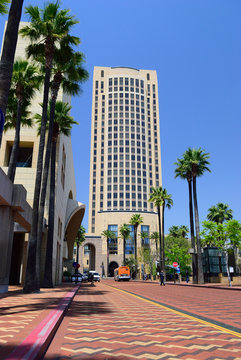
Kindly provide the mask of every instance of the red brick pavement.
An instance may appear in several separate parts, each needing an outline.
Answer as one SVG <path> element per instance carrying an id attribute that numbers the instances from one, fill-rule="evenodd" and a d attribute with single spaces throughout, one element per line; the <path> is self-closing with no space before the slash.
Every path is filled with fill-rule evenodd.
<path id="1" fill-rule="evenodd" d="M 67 292 L 75 286 L 68 283 L 68 285 L 62 285 L 53 289 L 42 289 L 40 293 L 30 294 L 22 294 L 22 287 L 10 287 L 10 291 L 8 293 L 0 295 L 0 360 L 5 359 L 40 323 L 57 305 Z"/>
<path id="2" fill-rule="evenodd" d="M 227 324 L 241 329 L 241 291 L 230 291 L 228 288 L 224 289 L 218 289 L 206 287 L 178 286 L 166 284 L 165 288 L 155 284 L 140 282 L 133 287 L 133 282 L 115 282 L 111 280 L 104 282 L 108 285 L 111 285 L 130 292 L 134 291 L 137 295 L 147 296 L 152 299 L 160 302 L 195 314 L 201 316 Z M 157 291 L 157 287 L 161 289 Z"/>
<path id="3" fill-rule="evenodd" d="M 97 284 L 93 287 L 88 284 L 82 284 L 49 349 L 45 355 L 45 359 L 56 359 L 60 360 L 73 359 L 97 360 L 102 359 L 108 360 L 113 359 L 123 360 L 128 359 L 154 359 L 217 360 L 241 360 L 241 338 L 234 334 L 222 331 L 213 325 L 206 324 L 179 314 L 157 305 L 110 287 L 110 285 L 147 296 L 152 299 L 156 298 L 160 301 L 174 304 L 181 308 L 204 313 L 205 305 L 210 304 L 213 312 L 216 311 L 219 320 L 224 321 L 225 317 L 222 313 L 222 307 L 226 315 L 225 322 L 229 323 L 228 315 L 230 309 L 232 314 L 230 324 L 237 324 L 234 314 L 236 309 L 236 318 L 241 315 L 237 311 L 240 305 L 234 291 L 222 294 L 222 290 L 216 290 L 216 295 L 209 293 L 210 289 L 202 289 L 202 293 L 193 288 L 190 292 L 186 293 L 179 287 L 166 286 L 161 288 L 158 284 L 128 283 L 117 283 L 107 280 Z M 184 302 L 189 300 L 189 306 Z M 233 301 L 233 307 L 228 303 Z M 240 301 L 240 292 L 237 293 Z M 215 306 L 215 295 L 217 304 Z"/>

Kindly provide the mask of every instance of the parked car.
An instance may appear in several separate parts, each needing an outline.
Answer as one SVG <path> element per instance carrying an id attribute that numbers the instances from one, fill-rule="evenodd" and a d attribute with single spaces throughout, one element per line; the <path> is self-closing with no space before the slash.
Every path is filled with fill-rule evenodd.
<path id="1" fill-rule="evenodd" d="M 88 280 L 88 273 L 85 272 L 83 273 L 82 282 L 87 282 Z"/>
<path id="2" fill-rule="evenodd" d="M 76 280 L 77 277 L 77 282 L 82 282 L 83 280 L 83 274 L 79 273 L 77 274 L 72 274 L 71 279 L 72 282 L 75 282 Z"/>
<path id="3" fill-rule="evenodd" d="M 96 281 L 100 282 L 100 277 L 99 273 L 95 272 L 93 274 L 93 280 Z"/>

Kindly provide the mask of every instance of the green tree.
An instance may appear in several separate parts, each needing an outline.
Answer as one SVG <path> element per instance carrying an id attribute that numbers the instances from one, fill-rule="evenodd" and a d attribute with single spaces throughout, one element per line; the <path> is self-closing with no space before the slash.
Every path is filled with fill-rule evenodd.
<path id="1" fill-rule="evenodd" d="M 241 223 L 236 220 L 230 220 L 225 223 L 221 223 L 210 221 L 203 221 L 202 223 L 203 229 L 201 233 L 200 232 L 201 238 L 201 242 L 202 246 L 214 246 L 223 251 L 225 255 L 227 271 L 229 282 L 229 286 L 231 286 L 231 280 L 228 263 L 228 255 L 229 251 L 235 252 L 236 249 L 241 249 Z"/>
<path id="2" fill-rule="evenodd" d="M 183 159 L 179 162 L 183 164 L 183 171 L 189 174 L 191 174 L 192 178 L 193 192 L 193 197 L 195 220 L 196 239 L 197 249 L 197 259 L 198 279 L 198 283 L 204 283 L 203 269 L 202 260 L 201 249 L 200 234 L 199 236 L 200 231 L 198 209 L 197 194 L 196 181 L 197 177 L 202 176 L 206 171 L 210 172 L 208 159 L 210 158 L 210 155 L 200 148 L 196 149 L 188 148 L 183 155 Z"/>
<path id="3" fill-rule="evenodd" d="M 233 214 L 232 216 L 233 211 L 231 210 L 227 204 L 221 203 L 217 203 L 217 205 L 209 208 L 208 211 L 207 219 L 211 221 L 213 221 L 217 223 L 222 223 L 233 218 Z"/>
<path id="4" fill-rule="evenodd" d="M 51 141 L 51 153 L 50 176 L 50 187 L 49 206 L 48 225 L 47 248 L 46 252 L 45 273 L 43 287 L 53 287 L 52 272 L 50 270 L 52 266 L 53 248 L 54 222 L 55 206 L 55 185 L 56 153 L 56 147 L 59 135 L 62 134 L 66 136 L 70 136 L 72 127 L 73 125 L 78 124 L 69 114 L 71 110 L 71 106 L 67 103 L 61 101 L 57 101 L 55 107 L 54 123 Z M 36 113 L 35 118 L 37 121 L 39 131 L 41 126 L 41 115 Z M 49 119 L 51 110 L 51 101 L 48 108 L 47 118 Z M 47 121 L 47 130 L 49 126 L 49 121 Z M 44 207 L 44 202 L 40 204 Z M 38 259 L 39 264 L 41 259 Z M 38 254 L 41 252 L 39 250 Z M 43 221 L 41 224 L 43 225 Z"/>
<path id="5" fill-rule="evenodd" d="M 143 223 L 143 217 L 139 214 L 133 214 L 129 222 L 129 224 L 133 226 L 134 228 L 134 243 L 135 265 L 135 277 L 137 277 L 138 266 L 137 255 L 137 230 L 139 225 Z"/>
<path id="6" fill-rule="evenodd" d="M 172 237 L 176 237 L 176 238 L 180 236 L 180 231 L 179 226 L 176 226 L 174 225 L 169 228 L 169 233 Z"/>
<path id="7" fill-rule="evenodd" d="M 9 162 L 8 171 L 8 176 L 11 181 L 14 182 L 20 138 L 20 131 L 23 112 L 25 116 L 27 108 L 39 87 L 42 81 L 42 77 L 39 73 L 38 68 L 34 65 L 30 64 L 25 60 L 17 60 L 14 64 L 13 68 L 12 79 L 11 85 L 10 94 L 16 98 L 16 101 L 10 99 L 10 113 L 9 113 L 7 109 L 7 114 L 6 119 L 5 128 L 15 127 L 15 136 Z M 13 115 L 13 108 L 12 106 L 14 102 L 16 105 L 15 116 L 10 120 L 10 114 Z M 29 125 L 31 124 L 31 120 L 25 117 L 25 121 L 24 123 Z"/>
<path id="8" fill-rule="evenodd" d="M 131 255 L 131 256 L 125 259 L 125 261 L 124 265 L 125 265 L 130 267 L 131 277 L 132 279 L 133 275 L 133 274 L 136 270 L 137 264 L 137 260 L 136 262 L 135 256 Z"/>
<path id="9" fill-rule="evenodd" d="M 154 264 L 155 264 L 156 254 L 153 253 L 150 248 L 142 246 L 139 250 L 139 260 L 142 264 L 143 262 L 145 272 L 150 273 L 152 277 L 153 276 Z M 147 268 L 148 266 L 148 270 Z"/>
<path id="10" fill-rule="evenodd" d="M 150 239 L 155 241 L 156 256 L 158 253 L 158 244 L 159 236 L 159 232 L 154 232 L 150 235 Z"/>
<path id="11" fill-rule="evenodd" d="M 115 233 L 113 231 L 106 229 L 108 230 L 104 230 L 101 234 L 105 239 L 106 237 L 107 247 L 107 277 L 109 274 L 109 240 L 112 239 L 114 240 L 116 237 Z"/>
<path id="12" fill-rule="evenodd" d="M 77 247 L 76 260 L 77 263 L 79 263 L 79 246 L 85 241 L 85 237 L 86 231 L 85 229 L 81 224 L 77 232 L 77 234 L 75 239 L 75 243 Z"/>
<path id="13" fill-rule="evenodd" d="M 23 0 L 12 0 L 9 12 L 8 19 L 3 44 L 0 65 L 0 108 L 5 116 L 8 100 L 9 93 L 11 82 L 13 67 L 15 53 L 18 36 L 18 30 L 22 12 Z M 10 1 L 2 0 L 0 2 L 0 13 L 3 14 L 7 12 L 7 3 Z M 0 146 L 1 148 L 2 134 L 0 131 Z"/>
<path id="14" fill-rule="evenodd" d="M 130 228 L 127 224 L 123 224 L 120 228 L 120 231 L 119 229 L 121 236 L 121 237 L 123 240 L 123 266 L 125 263 L 125 257 L 126 243 L 126 239 L 127 241 L 130 237 Z"/>
<path id="15" fill-rule="evenodd" d="M 184 157 L 185 153 L 184 152 L 183 158 L 178 158 L 174 165 L 176 165 L 175 174 L 175 178 L 179 177 L 179 178 L 187 180 L 188 185 L 189 203 L 189 210 L 190 228 L 191 242 L 193 250 L 192 257 L 192 267 L 193 279 L 193 283 L 197 283 L 198 282 L 197 275 L 197 269 L 196 248 L 195 240 L 194 227 L 193 206 L 193 200 L 192 183 L 193 179 L 192 177 L 192 173 L 189 161 Z"/>
<path id="16" fill-rule="evenodd" d="M 24 292 L 27 293 L 35 291 L 39 291 L 40 286 L 38 276 L 36 269 L 37 255 L 37 238 L 38 222 L 39 202 L 42 176 L 43 160 L 43 156 L 45 144 L 45 137 L 47 117 L 48 98 L 49 94 L 50 80 L 55 50 L 58 46 L 63 38 L 68 38 L 70 43 L 70 31 L 77 22 L 72 16 L 68 15 L 69 10 L 60 10 L 58 2 L 46 4 L 42 10 L 35 6 L 30 6 L 25 9 L 30 18 L 30 24 L 20 29 L 20 34 L 30 40 L 30 44 L 27 48 L 27 55 L 42 63 L 44 58 L 45 77 L 44 81 L 42 118 L 39 145 L 37 166 L 34 195 L 33 206 L 32 226 L 28 244 L 28 253 Z M 73 43 L 75 41 L 73 36 Z"/>
<path id="17" fill-rule="evenodd" d="M 144 247 L 146 246 L 145 242 L 146 241 L 144 240 L 149 238 L 149 233 L 143 231 L 143 232 L 140 233 L 141 241 L 141 246 Z"/>
<path id="18" fill-rule="evenodd" d="M 169 228 L 169 234 L 174 237 L 181 237 L 186 238 L 189 231 L 188 227 L 184 225 L 176 226 L 174 225 Z"/>
<path id="19" fill-rule="evenodd" d="M 47 184 L 51 152 L 51 148 L 55 145 L 55 133 L 53 137 L 53 131 L 59 130 L 55 123 L 55 110 L 57 98 L 60 89 L 62 86 L 64 93 L 74 96 L 81 92 L 80 83 L 84 81 L 88 78 L 88 72 L 83 67 L 84 58 L 82 53 L 78 52 L 74 52 L 71 46 L 73 42 L 76 46 L 79 42 L 79 39 L 70 37 L 66 38 L 63 38 L 60 44 L 59 48 L 55 49 L 52 72 L 53 74 L 53 79 L 51 83 L 51 97 L 49 106 L 48 127 L 48 136 L 45 154 L 45 158 L 42 183 L 38 219 L 37 242 L 37 253 L 41 255 L 41 246 L 45 201 L 47 189 Z M 40 272 L 40 260 L 39 258 L 37 271 Z M 62 126 L 63 128 L 64 121 L 62 121 Z M 54 215 L 54 211 L 50 212 L 55 216 Z M 63 115 L 66 117 L 67 113 Z M 70 125 L 74 124 L 74 122 Z M 51 202 L 52 206 L 53 202 Z"/>
<path id="20" fill-rule="evenodd" d="M 168 236 L 166 236 L 165 240 L 166 246 L 165 255 L 167 260 L 167 264 L 172 267 L 173 262 L 178 262 L 181 272 L 182 276 L 186 276 L 185 275 L 187 269 L 189 272 L 191 262 L 191 258 L 189 252 L 190 247 L 190 243 L 189 240 L 184 237 L 183 237 L 181 233 L 180 232 L 178 236 L 173 236 L 171 232 L 169 232 Z"/>
<path id="21" fill-rule="evenodd" d="M 6 14 L 7 14 L 8 10 L 8 5 L 10 2 L 10 0 L 0 0 L 0 13 L 1 15 Z"/>
<path id="22" fill-rule="evenodd" d="M 166 189 L 161 187 L 154 188 L 154 186 L 150 195 L 149 202 L 152 202 L 157 207 L 158 213 L 159 234 L 160 236 L 159 240 L 160 262 L 161 271 L 165 272 L 165 245 L 164 236 L 165 238 L 164 231 L 164 214 L 166 206 L 169 210 L 173 204 L 173 201 L 170 194 L 168 194 Z M 161 219 L 161 212 L 162 214 L 162 222 Z"/>

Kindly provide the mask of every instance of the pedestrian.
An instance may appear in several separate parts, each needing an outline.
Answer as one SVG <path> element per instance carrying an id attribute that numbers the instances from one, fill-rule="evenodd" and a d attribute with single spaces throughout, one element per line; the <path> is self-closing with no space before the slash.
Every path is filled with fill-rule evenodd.
<path id="1" fill-rule="evenodd" d="M 186 283 L 190 282 L 189 281 L 189 274 L 187 269 L 186 274 Z"/>
<path id="2" fill-rule="evenodd" d="M 165 286 L 164 279 L 164 273 L 162 270 L 160 273 L 160 286 L 163 285 Z"/>

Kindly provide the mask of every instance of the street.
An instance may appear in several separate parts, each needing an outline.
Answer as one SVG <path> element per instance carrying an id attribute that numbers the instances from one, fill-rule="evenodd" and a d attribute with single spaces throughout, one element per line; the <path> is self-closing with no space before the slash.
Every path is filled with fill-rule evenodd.
<path id="1" fill-rule="evenodd" d="M 49 359 L 68 359 L 72 358 L 89 360 L 108 359 L 184 359 L 188 360 L 195 359 L 230 359 L 241 360 L 241 291 L 235 291 L 184 286 L 167 285 L 162 287 L 157 284 L 141 282 L 115 282 L 111 280 L 104 280 L 92 286 L 87 283 L 82 284 L 62 322 L 44 358 Z"/>

